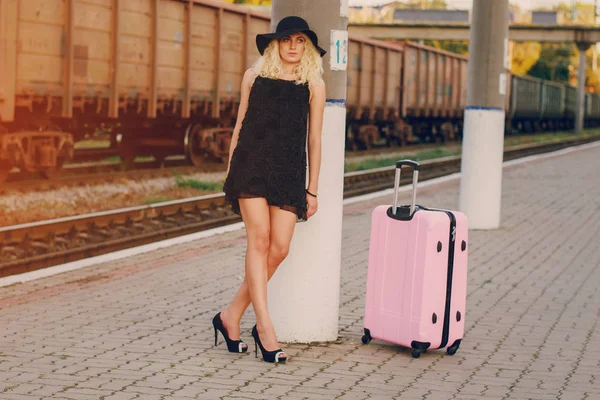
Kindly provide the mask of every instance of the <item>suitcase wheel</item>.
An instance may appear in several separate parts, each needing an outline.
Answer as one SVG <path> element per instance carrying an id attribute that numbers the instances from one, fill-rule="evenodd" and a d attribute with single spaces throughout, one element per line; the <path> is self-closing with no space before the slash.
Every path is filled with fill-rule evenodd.
<path id="1" fill-rule="evenodd" d="M 418 358 L 422 355 L 421 354 L 425 352 L 425 350 L 423 349 L 415 349 L 417 348 L 413 349 L 412 350 L 411 354 L 413 358 Z"/>
<path id="2" fill-rule="evenodd" d="M 366 328 L 364 328 L 364 334 L 362 337 L 362 343 L 364 344 L 368 344 L 372 339 L 371 335 L 370 334 L 370 330 Z"/>
<path id="3" fill-rule="evenodd" d="M 453 343 L 453 345 L 447 348 L 447 354 L 449 355 L 453 355 L 456 353 L 460 346 L 461 340 L 459 339 Z"/>

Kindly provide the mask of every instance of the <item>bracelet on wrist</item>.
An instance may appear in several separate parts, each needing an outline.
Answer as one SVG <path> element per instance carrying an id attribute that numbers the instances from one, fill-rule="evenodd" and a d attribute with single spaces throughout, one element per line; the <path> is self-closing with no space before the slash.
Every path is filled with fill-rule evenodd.
<path id="1" fill-rule="evenodd" d="M 313 197 L 318 197 L 318 194 L 314 194 L 312 193 L 307 189 L 306 188 L 306 193 Z"/>

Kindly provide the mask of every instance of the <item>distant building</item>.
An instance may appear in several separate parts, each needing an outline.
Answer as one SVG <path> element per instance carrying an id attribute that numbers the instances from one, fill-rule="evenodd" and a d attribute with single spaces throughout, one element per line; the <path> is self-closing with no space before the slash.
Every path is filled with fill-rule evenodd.
<path id="1" fill-rule="evenodd" d="M 465 10 L 428 9 L 404 9 L 398 8 L 394 10 L 393 19 L 394 22 L 416 22 L 457 23 L 469 23 L 469 11 Z"/>
<path id="2" fill-rule="evenodd" d="M 564 11 L 532 11 L 531 16 L 531 24 L 550 25 L 561 25 L 565 23 L 566 17 Z"/>
<path id="3" fill-rule="evenodd" d="M 558 11 L 533 11 L 531 20 L 532 24 L 551 25 L 558 25 Z"/>

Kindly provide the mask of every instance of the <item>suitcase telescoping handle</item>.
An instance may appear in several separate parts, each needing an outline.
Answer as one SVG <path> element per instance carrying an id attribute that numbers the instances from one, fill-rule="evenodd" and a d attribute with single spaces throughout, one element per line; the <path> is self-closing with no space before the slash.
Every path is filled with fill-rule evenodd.
<path id="1" fill-rule="evenodd" d="M 400 181 L 401 171 L 402 166 L 407 165 L 413 167 L 413 186 L 412 199 L 409 216 L 410 216 L 414 213 L 416 202 L 416 190 L 420 165 L 418 162 L 410 160 L 401 160 L 396 162 L 395 180 L 394 189 L 393 214 L 396 214 L 398 199 L 398 194 Z"/>

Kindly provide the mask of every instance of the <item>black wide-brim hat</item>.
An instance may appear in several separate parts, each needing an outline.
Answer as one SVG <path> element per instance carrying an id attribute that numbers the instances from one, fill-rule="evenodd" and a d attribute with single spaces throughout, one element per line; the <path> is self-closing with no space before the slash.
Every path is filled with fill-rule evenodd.
<path id="1" fill-rule="evenodd" d="M 262 56 L 265 50 L 272 40 L 279 39 L 289 36 L 296 33 L 303 33 L 309 38 L 322 57 L 326 54 L 325 50 L 318 46 L 318 38 L 315 32 L 310 29 L 308 23 L 302 18 L 295 16 L 290 16 L 282 19 L 278 24 L 275 33 L 259 34 L 256 37 L 256 44 L 259 52 Z"/>

